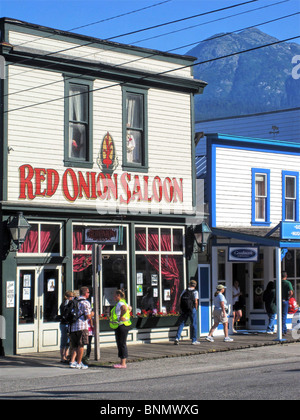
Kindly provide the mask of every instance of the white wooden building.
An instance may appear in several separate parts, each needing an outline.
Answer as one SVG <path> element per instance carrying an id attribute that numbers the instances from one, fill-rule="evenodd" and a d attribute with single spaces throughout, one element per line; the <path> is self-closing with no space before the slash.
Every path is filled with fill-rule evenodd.
<path id="1" fill-rule="evenodd" d="M 207 155 L 199 161 L 199 169 L 202 160 L 202 174 L 197 174 L 206 181 L 206 199 L 209 209 L 209 219 L 213 234 L 211 245 L 211 265 L 212 291 L 219 284 L 226 284 L 226 298 L 231 305 L 233 281 L 238 280 L 244 298 L 243 307 L 243 317 L 240 325 L 246 330 L 266 331 L 267 317 L 262 296 L 269 281 L 276 281 L 276 250 L 281 249 L 281 269 L 288 272 L 288 280 L 292 283 L 296 300 L 300 301 L 300 244 L 297 234 L 299 227 L 299 177 L 300 145 L 297 143 L 222 134 L 208 134 L 199 141 L 206 142 Z M 289 316 L 289 328 L 293 317 Z"/>
<path id="2" fill-rule="evenodd" d="M 2 261 L 0 271 L 2 287 L 1 312 L 6 320 L 8 336 L 2 343 L 2 352 L 6 354 L 53 350 L 59 348 L 59 323 L 54 320 L 65 290 L 77 290 L 83 285 L 91 286 L 91 247 L 82 244 L 82 229 L 87 226 L 119 227 L 121 239 L 117 245 L 105 246 L 103 250 L 103 266 L 100 276 L 100 291 L 101 313 L 108 314 L 111 304 L 111 292 L 123 286 L 135 313 L 142 308 L 142 299 L 150 287 L 156 312 L 177 312 L 179 294 L 197 268 L 197 260 L 187 261 L 185 251 L 186 216 L 195 214 L 195 188 L 193 96 L 202 92 L 206 84 L 193 78 L 191 68 L 194 58 L 115 43 L 6 18 L 0 21 L 1 34 L 0 53 L 6 62 L 6 77 L 1 80 L 1 178 L 0 200 Z M 32 226 L 19 252 L 11 251 L 7 222 L 20 211 Z M 159 328 L 131 330 L 129 341 L 138 342 L 148 339 L 164 339 L 171 336 L 170 326 Z M 111 332 L 102 332 L 102 344 L 114 342 Z M 8 286 L 16 298 L 8 303 Z"/>

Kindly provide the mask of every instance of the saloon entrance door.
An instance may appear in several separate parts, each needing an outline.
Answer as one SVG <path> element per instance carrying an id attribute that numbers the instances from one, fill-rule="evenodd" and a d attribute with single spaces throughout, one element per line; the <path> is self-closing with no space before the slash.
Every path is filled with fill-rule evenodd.
<path id="1" fill-rule="evenodd" d="M 61 300 L 61 266 L 49 265 L 35 267 L 19 267 L 17 271 L 18 286 L 17 287 L 17 329 L 16 350 L 17 354 L 58 350 L 60 346 L 60 334 L 59 323 L 57 320 L 58 311 Z"/>

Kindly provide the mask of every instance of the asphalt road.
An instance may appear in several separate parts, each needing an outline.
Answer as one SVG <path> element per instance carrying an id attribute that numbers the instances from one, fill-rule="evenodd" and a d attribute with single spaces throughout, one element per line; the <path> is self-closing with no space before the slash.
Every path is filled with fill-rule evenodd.
<path id="1" fill-rule="evenodd" d="M 147 410 L 152 410 L 151 406 L 168 402 L 181 402 L 185 414 L 195 414 L 187 411 L 195 409 L 201 400 L 299 400 L 300 390 L 300 343 L 271 346 L 193 356 L 138 362 L 129 364 L 127 370 L 115 369 L 108 367 L 94 367 L 84 371 L 71 369 L 67 367 L 26 367 L 2 366 L 0 370 L 0 400 L 42 400 L 46 399 L 65 400 L 97 400 L 97 410 L 102 414 L 121 414 L 115 412 L 100 412 L 104 411 L 116 410 L 116 406 L 120 407 L 120 402 L 114 406 L 114 401 L 122 401 L 125 410 L 127 403 L 132 405 L 135 400 L 140 400 L 138 415 Z M 124 411 L 125 416 L 133 418 L 134 412 Z"/>

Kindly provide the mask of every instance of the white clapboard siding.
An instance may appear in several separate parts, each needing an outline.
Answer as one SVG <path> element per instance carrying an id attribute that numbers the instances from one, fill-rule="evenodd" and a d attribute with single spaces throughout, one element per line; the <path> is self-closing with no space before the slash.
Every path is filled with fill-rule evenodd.
<path id="1" fill-rule="evenodd" d="M 92 46 L 88 40 L 81 45 L 78 44 L 78 48 L 74 48 L 74 43 L 55 39 L 45 32 L 44 37 L 30 34 L 26 34 L 14 31 L 9 31 L 9 42 L 17 48 L 32 50 L 38 50 L 40 54 L 57 53 L 66 57 L 86 60 L 103 63 L 120 67 L 124 67 L 131 68 L 158 73 L 170 70 L 176 70 L 166 74 L 170 76 L 192 77 L 190 67 L 183 68 L 181 64 L 154 59 L 161 56 L 160 53 L 156 56 L 150 49 L 148 54 L 139 56 L 134 54 L 130 54 L 130 49 L 126 49 L 126 53 L 117 51 L 113 45 L 104 49 L 100 43 Z M 117 45 L 122 48 L 122 43 Z"/>
<path id="2" fill-rule="evenodd" d="M 18 202 L 20 193 L 19 178 L 19 167 L 24 164 L 28 164 L 35 168 L 55 169 L 59 174 L 61 180 L 66 168 L 64 164 L 64 82 L 61 73 L 51 71 L 32 69 L 28 72 L 26 66 L 9 66 L 8 125 L 8 145 L 13 148 L 8 156 L 8 201 Z M 156 89 L 148 89 L 148 149 L 149 169 L 147 174 L 132 173 L 132 179 L 129 184 L 132 189 L 134 174 L 139 174 L 141 182 L 144 175 L 149 176 L 149 190 L 151 192 L 153 177 L 183 179 L 183 203 L 151 202 L 151 211 L 173 211 L 177 213 L 192 211 L 192 153 L 191 148 L 190 95 Z M 122 167 L 122 90 L 120 85 L 111 86 L 109 81 L 95 80 L 93 86 L 93 158 L 94 164 L 92 169 L 72 168 L 76 173 L 80 170 L 84 177 L 89 172 L 101 172 L 96 163 L 104 135 L 109 132 L 114 141 L 119 164 L 115 172 L 119 176 L 118 193 L 124 193 L 119 179 L 123 172 Z M 60 183 L 57 191 L 53 197 L 35 197 L 29 204 L 37 204 L 58 206 L 75 205 L 88 208 L 110 209 L 114 205 L 116 209 L 125 207 L 132 211 L 145 208 L 145 203 L 132 202 L 128 205 L 105 201 L 88 199 L 84 196 L 71 203 L 65 197 Z M 29 104 L 39 104 L 29 108 Z"/>
<path id="3" fill-rule="evenodd" d="M 239 149 L 217 147 L 216 152 L 216 227 L 251 227 L 252 175 L 252 168 L 270 169 L 270 214 L 271 226 L 275 226 L 282 218 L 282 170 L 299 172 L 300 162 L 300 156 L 295 154 L 274 153 L 266 151 L 243 150 Z"/>

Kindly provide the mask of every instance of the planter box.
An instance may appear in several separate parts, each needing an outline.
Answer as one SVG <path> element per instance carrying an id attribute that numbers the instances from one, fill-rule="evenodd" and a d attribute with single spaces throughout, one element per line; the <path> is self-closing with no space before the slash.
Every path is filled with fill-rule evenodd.
<path id="1" fill-rule="evenodd" d="M 179 325 L 179 316 L 167 316 L 163 317 L 152 317 L 138 318 L 136 326 L 137 329 L 155 328 L 164 327 L 175 327 Z"/>
<path id="2" fill-rule="evenodd" d="M 105 332 L 109 331 L 111 332 L 115 331 L 109 326 L 109 320 L 101 320 L 99 321 L 100 325 L 100 332 Z M 131 318 L 131 322 L 132 322 L 131 328 L 136 328 L 137 319 L 135 318 Z"/>

